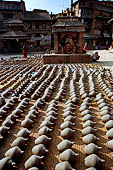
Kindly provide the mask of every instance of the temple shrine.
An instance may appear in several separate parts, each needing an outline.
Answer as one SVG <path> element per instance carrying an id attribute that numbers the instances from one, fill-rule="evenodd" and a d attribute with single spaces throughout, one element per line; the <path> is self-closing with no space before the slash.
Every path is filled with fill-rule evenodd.
<path id="1" fill-rule="evenodd" d="M 85 30 L 83 23 L 80 22 L 77 17 L 71 16 L 67 16 L 65 17 L 59 17 L 56 23 L 53 25 L 52 30 L 52 31 L 54 35 L 54 53 L 52 54 L 45 54 L 44 57 L 44 64 L 53 64 L 70 63 L 81 63 L 90 62 L 90 55 L 85 54 L 84 55 L 82 51 L 83 49 L 83 34 Z"/>

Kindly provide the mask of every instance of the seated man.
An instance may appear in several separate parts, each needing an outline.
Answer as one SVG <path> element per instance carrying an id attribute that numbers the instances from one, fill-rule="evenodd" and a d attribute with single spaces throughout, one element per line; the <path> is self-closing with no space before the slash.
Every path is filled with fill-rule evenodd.
<path id="1" fill-rule="evenodd" d="M 95 61 L 99 60 L 100 56 L 99 57 L 98 52 L 94 52 L 96 53 L 91 56 L 91 61 L 95 62 Z"/>

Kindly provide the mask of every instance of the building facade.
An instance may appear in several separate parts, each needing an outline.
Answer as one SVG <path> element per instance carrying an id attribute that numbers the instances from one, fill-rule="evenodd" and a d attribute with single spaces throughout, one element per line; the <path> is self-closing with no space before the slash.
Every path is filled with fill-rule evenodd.
<path id="1" fill-rule="evenodd" d="M 24 1 L 20 0 L 22 1 L 15 1 L 17 2 L 11 1 L 0 1 L 0 37 L 3 34 L 8 33 L 6 32 L 10 32 L 8 31 L 12 29 L 4 22 L 10 20 L 11 20 L 15 18 L 18 19 L 18 20 L 23 18 L 24 14 L 26 9 L 25 10 L 25 5 Z M 8 52 L 8 48 L 9 44 L 8 39 L 4 40 L 6 39 L 2 39 L 0 38 L 0 52 Z M 12 44 L 12 41 L 11 42 Z"/>
<path id="2" fill-rule="evenodd" d="M 108 22 L 109 26 L 110 24 L 112 35 L 112 43 L 110 47 L 111 48 L 113 48 L 113 18 L 111 18 Z"/>
<path id="3" fill-rule="evenodd" d="M 51 44 L 51 18 L 49 13 L 45 10 L 40 10 L 36 9 L 32 11 L 26 11 L 23 19 L 23 22 L 25 26 L 24 32 L 25 30 L 25 32 L 31 40 L 32 41 L 36 42 L 34 46 L 30 50 L 34 51 L 47 50 L 45 49 L 50 48 Z"/>
<path id="4" fill-rule="evenodd" d="M 113 2 L 111 1 L 107 1 L 89 0 L 79 0 L 72 4 L 72 10 L 68 8 L 62 13 L 59 15 L 69 16 L 71 15 L 76 16 L 80 19 L 83 24 L 84 22 L 85 28 L 84 39 L 84 43 L 87 42 L 88 44 L 89 49 L 98 49 L 107 48 L 111 43 L 111 39 L 112 35 L 111 31 L 110 26 L 108 23 L 108 22 L 113 16 Z"/>
<path id="5" fill-rule="evenodd" d="M 28 51 L 36 51 L 45 50 L 51 46 L 51 19 L 50 15 L 47 10 L 42 10 L 36 9 L 32 11 L 26 11 L 25 4 L 26 3 L 22 0 L 18 1 L 0 1 L 0 52 L 6 53 L 7 52 L 22 52 L 22 48 L 24 44 L 27 44 L 27 47 Z"/>

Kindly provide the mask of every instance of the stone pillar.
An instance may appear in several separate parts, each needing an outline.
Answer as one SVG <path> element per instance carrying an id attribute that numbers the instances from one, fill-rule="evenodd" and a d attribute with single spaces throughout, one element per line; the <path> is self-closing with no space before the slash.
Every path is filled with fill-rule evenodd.
<path id="1" fill-rule="evenodd" d="M 82 53 L 83 45 L 83 32 L 80 32 L 79 35 L 79 45 L 80 49 L 79 53 Z"/>
<path id="2" fill-rule="evenodd" d="M 12 49 L 11 45 L 11 41 L 15 41 L 13 40 L 9 40 L 5 41 L 7 42 L 7 52 L 11 53 L 9 52 L 11 52 L 11 47 Z"/>
<path id="3" fill-rule="evenodd" d="M 54 33 L 54 50 L 55 54 L 58 54 L 58 34 L 56 33 Z"/>

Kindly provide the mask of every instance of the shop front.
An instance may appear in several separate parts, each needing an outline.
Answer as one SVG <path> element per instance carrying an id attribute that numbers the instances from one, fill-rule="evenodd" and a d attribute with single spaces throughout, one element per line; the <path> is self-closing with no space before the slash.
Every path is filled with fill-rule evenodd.
<path id="1" fill-rule="evenodd" d="M 18 53 L 22 52 L 23 44 L 27 41 L 25 40 L 29 39 L 26 34 L 21 31 L 10 31 L 8 32 L 7 32 L 3 34 L 0 35 L 0 40 L 2 44 L 2 47 L 0 52 L 5 53 Z"/>

